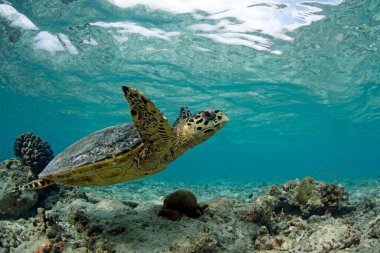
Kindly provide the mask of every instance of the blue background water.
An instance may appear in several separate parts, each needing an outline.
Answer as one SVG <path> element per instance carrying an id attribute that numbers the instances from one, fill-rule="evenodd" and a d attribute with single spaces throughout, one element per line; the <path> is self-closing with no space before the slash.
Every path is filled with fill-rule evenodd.
<path id="1" fill-rule="evenodd" d="M 27 131 L 32 131 L 50 143 L 56 154 L 78 139 L 98 129 L 131 120 L 128 107 L 121 90 L 121 85 L 128 85 L 139 89 L 152 99 L 172 123 L 177 116 L 180 106 L 187 105 L 193 113 L 207 108 L 224 110 L 230 119 L 225 128 L 207 142 L 191 150 L 155 177 L 197 180 L 221 179 L 236 180 L 273 180 L 307 176 L 323 177 L 319 171 L 323 169 L 345 178 L 361 176 L 371 177 L 379 175 L 380 149 L 380 54 L 380 9 L 378 1 L 346 1 L 320 0 L 310 3 L 297 0 L 277 1 L 212 1 L 208 2 L 190 1 L 186 3 L 175 1 L 165 5 L 159 1 L 89 1 L 0 1 L 0 142 L 0 159 L 13 157 L 13 142 L 15 137 Z M 10 13 L 9 5 L 17 12 Z"/>

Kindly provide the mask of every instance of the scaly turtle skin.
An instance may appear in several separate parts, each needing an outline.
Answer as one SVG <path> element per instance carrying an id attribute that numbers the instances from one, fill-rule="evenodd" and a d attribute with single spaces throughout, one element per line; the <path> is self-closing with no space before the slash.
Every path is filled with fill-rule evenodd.
<path id="1" fill-rule="evenodd" d="M 106 128 L 93 133 L 76 142 L 54 158 L 39 175 L 37 179 L 19 188 L 24 189 L 37 189 L 46 187 L 54 183 L 76 186 L 94 186 L 109 185 L 140 178 L 154 174 L 166 168 L 171 162 L 194 146 L 207 140 L 223 127 L 228 120 L 227 116 L 220 110 L 204 110 L 193 116 L 186 107 L 182 107 L 179 115 L 172 128 L 168 121 L 150 100 L 137 90 L 123 85 L 124 94 L 129 104 L 131 114 L 134 124 L 122 124 Z"/>

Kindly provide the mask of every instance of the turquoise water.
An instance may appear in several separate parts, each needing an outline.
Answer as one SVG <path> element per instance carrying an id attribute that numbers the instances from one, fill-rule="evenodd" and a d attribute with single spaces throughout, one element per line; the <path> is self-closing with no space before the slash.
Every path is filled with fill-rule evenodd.
<path id="1" fill-rule="evenodd" d="M 184 180 L 204 180 L 219 179 L 251 181 L 287 179 L 309 175 L 319 178 L 329 178 L 328 173 L 336 173 L 342 178 L 379 176 L 380 148 L 380 6 L 378 1 L 301 0 L 267 1 L 228 0 L 222 1 L 125 1 L 121 0 L 55 1 L 48 0 L 0 1 L 0 143 L 0 159 L 13 158 L 13 140 L 20 134 L 31 131 L 40 136 L 51 144 L 56 154 L 78 139 L 94 131 L 108 126 L 132 121 L 120 86 L 125 85 L 137 88 L 150 98 L 172 123 L 177 116 L 180 106 L 186 105 L 194 113 L 207 108 L 223 110 L 230 119 L 227 125 L 210 140 L 186 153 L 155 178 L 178 178 Z M 328 170 L 327 174 L 321 174 L 319 170 Z"/>

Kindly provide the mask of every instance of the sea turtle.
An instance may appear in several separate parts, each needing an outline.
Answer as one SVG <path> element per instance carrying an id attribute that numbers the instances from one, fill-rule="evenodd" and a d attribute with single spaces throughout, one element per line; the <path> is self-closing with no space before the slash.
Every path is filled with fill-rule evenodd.
<path id="1" fill-rule="evenodd" d="M 76 186 L 94 186 L 109 185 L 140 178 L 157 173 L 166 168 L 171 162 L 194 146 L 207 140 L 223 127 L 229 119 L 221 110 L 204 110 L 192 116 L 187 107 L 181 107 L 179 115 L 172 127 L 163 115 L 149 99 L 136 89 L 124 86 L 122 88 L 129 105 L 133 123 L 121 124 L 102 129 L 87 136 L 73 144 L 55 157 L 38 176 L 38 179 L 20 187 L 22 190 L 43 188 L 55 183 Z"/>

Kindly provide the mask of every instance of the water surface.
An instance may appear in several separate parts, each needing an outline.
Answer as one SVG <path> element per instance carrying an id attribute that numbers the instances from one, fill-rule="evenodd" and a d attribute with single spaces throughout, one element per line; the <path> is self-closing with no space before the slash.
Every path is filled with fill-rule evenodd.
<path id="1" fill-rule="evenodd" d="M 13 140 L 17 136 L 30 130 L 50 142 L 56 154 L 78 139 L 103 127 L 131 121 L 128 107 L 121 90 L 122 84 L 137 88 L 153 100 L 172 123 L 177 116 L 180 106 L 186 105 L 194 113 L 206 108 L 222 109 L 231 120 L 223 130 L 206 143 L 188 152 L 155 178 L 177 178 L 194 180 L 222 178 L 232 180 L 256 180 L 285 179 L 310 175 L 321 178 L 319 171 L 324 169 L 345 178 L 361 176 L 372 177 L 378 175 L 380 156 L 380 57 L 379 53 L 380 7 L 377 1 L 302 0 L 266 1 L 259 0 L 191 1 L 114 0 L 76 1 L 27 0 L 23 1 L 0 1 L 0 114 L 2 118 L 0 126 L 0 158 L 13 157 Z"/>

